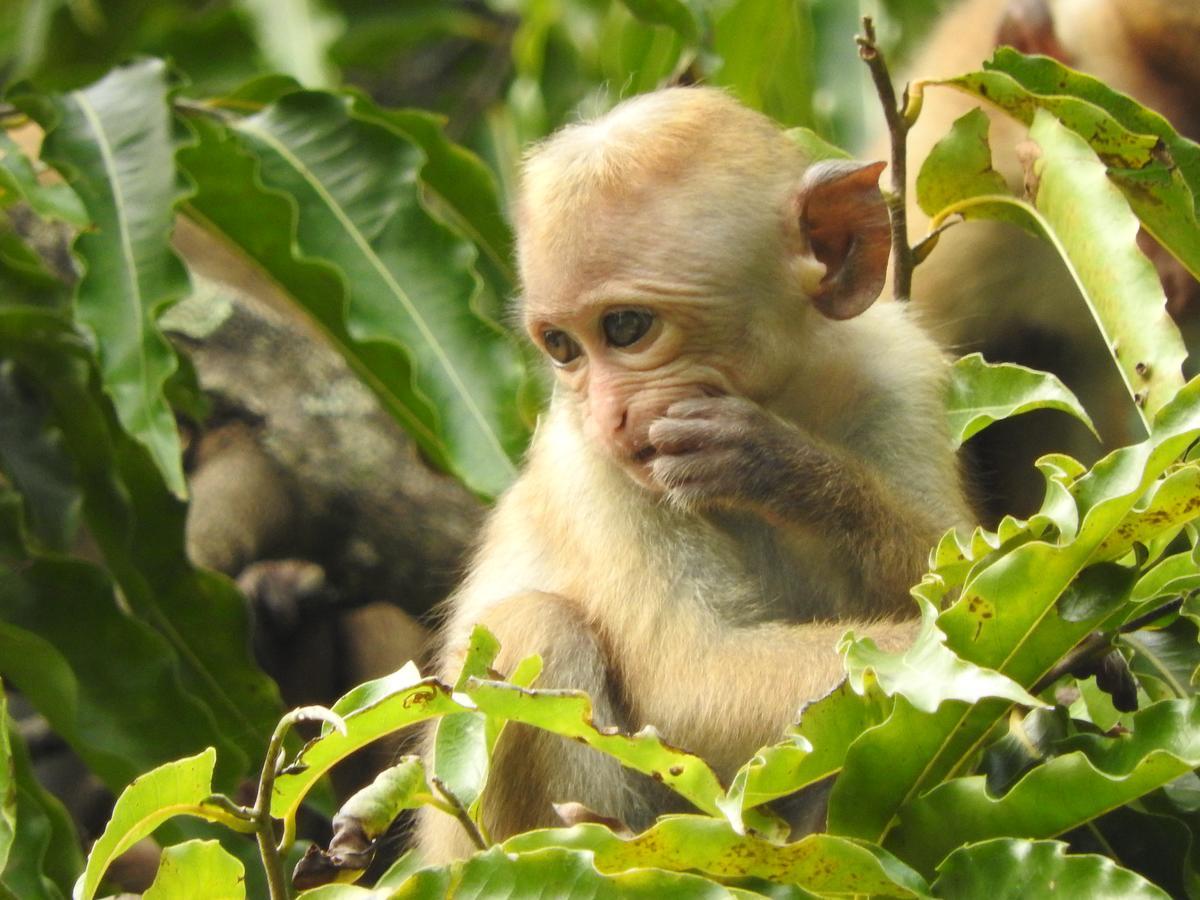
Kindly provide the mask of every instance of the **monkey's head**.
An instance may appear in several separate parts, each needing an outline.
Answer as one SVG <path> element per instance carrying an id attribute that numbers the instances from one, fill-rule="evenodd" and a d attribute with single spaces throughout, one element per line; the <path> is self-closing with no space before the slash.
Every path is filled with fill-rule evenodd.
<path id="1" fill-rule="evenodd" d="M 647 437 L 651 424 L 677 400 L 723 394 L 739 395 L 770 408 L 781 392 L 794 387 L 815 320 L 852 318 L 868 308 L 882 289 L 889 250 L 888 215 L 876 182 L 884 165 L 831 160 L 810 165 L 801 151 L 773 122 L 712 88 L 675 88 L 631 99 L 595 121 L 567 127 L 534 149 L 526 158 L 516 212 L 524 328 L 555 367 L 557 402 L 571 405 L 585 433 L 641 484 L 654 489 L 648 465 L 655 452 Z"/>

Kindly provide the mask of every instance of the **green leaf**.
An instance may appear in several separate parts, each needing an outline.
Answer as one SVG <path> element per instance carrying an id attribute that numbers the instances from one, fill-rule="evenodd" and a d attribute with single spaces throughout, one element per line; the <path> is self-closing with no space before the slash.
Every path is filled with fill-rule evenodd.
<path id="1" fill-rule="evenodd" d="M 211 744 L 220 748 L 219 781 L 229 785 L 246 770 L 248 759 L 260 756 L 279 712 L 278 690 L 251 660 L 246 607 L 235 587 L 221 576 L 192 568 L 184 549 L 185 507 L 167 488 L 146 450 L 122 431 L 98 381 L 81 337 L 58 317 L 38 310 L 0 308 L 0 354 L 13 358 L 27 382 L 44 396 L 55 426 L 62 432 L 64 450 L 74 461 L 88 528 L 122 594 L 121 610 L 103 604 L 91 611 L 111 626 L 102 632 L 116 640 L 110 646 L 80 630 L 51 640 L 70 640 L 81 655 L 70 664 L 114 667 L 111 659 L 124 653 L 125 643 L 117 635 L 131 623 L 154 628 L 178 657 L 173 666 L 160 658 L 148 671 L 162 672 L 163 663 L 176 673 L 162 682 L 167 685 L 179 678 L 194 701 L 182 705 L 191 712 L 165 716 L 175 726 L 163 734 L 193 733 L 192 743 L 170 753 L 167 759 Z M 55 634 L 72 626 L 72 615 L 60 623 L 49 620 L 30 627 L 34 632 L 49 628 Z M 57 602 L 68 605 L 76 595 L 68 586 Z M 108 702 L 142 694 L 115 692 Z M 118 790 L 134 772 L 108 784 Z M 148 648 L 145 636 L 132 646 Z M 126 714 L 144 711 L 134 704 Z"/>
<path id="2" fill-rule="evenodd" d="M 1120 867 L 1111 860 L 1095 854 L 1067 855 L 1067 845 L 1060 842 L 997 839 L 957 849 L 938 865 L 939 876 L 933 885 L 933 896 L 950 898 L 987 897 L 996 900 L 1014 900 L 1056 894 L 1093 898 L 1107 897 L 1134 900 L 1165 900 L 1168 894 L 1135 873 Z"/>
<path id="3" fill-rule="evenodd" d="M 159 635 L 123 611 L 110 582 L 100 569 L 78 561 L 41 559 L 17 568 L 0 567 L 0 671 L 19 688 L 105 784 L 115 791 L 147 768 L 195 749 L 219 731 L 210 711 L 180 685 L 177 659 Z M 234 757 L 234 766 L 224 766 L 223 777 L 229 782 L 238 773 L 236 743 L 225 741 Z M 119 654 L 123 664 L 113 665 L 115 654 Z M 139 697 L 138 704 L 130 704 L 129 697 Z"/>
<path id="4" fill-rule="evenodd" d="M 572 828 L 535 831 L 514 837 L 503 843 L 504 851 L 523 854 L 554 847 L 590 851 L 599 872 L 612 873 L 648 867 L 685 871 L 697 871 L 717 878 L 755 877 L 782 884 L 792 884 L 822 896 L 846 894 L 899 897 L 926 896 L 929 888 L 919 875 L 878 847 L 819 833 L 782 846 L 750 835 L 738 835 L 723 821 L 696 816 L 669 816 L 636 837 L 620 838 L 601 825 L 579 825 Z"/>
<path id="5" fill-rule="evenodd" d="M 1182 382 L 1181 366 L 1186 353 L 1177 328 L 1165 311 L 1166 300 L 1155 269 L 1136 246 L 1138 223 L 1124 199 L 1107 178 L 1105 167 L 1081 139 L 1040 109 L 1035 115 L 1030 137 L 1040 146 L 1041 155 L 1034 165 L 1038 177 L 1037 210 L 1009 196 L 976 196 L 962 199 L 942 209 L 941 216 L 957 213 L 1011 222 L 1048 240 L 1063 258 L 1095 317 L 1131 395 L 1146 420 L 1169 399 Z"/>
<path id="6" fill-rule="evenodd" d="M 1048 57 L 1026 57 L 1009 48 L 1000 48 L 985 66 L 988 71 L 940 82 L 969 92 L 996 105 L 1028 125 L 1039 107 L 1050 111 L 1091 146 L 1110 168 L 1109 177 L 1119 187 L 1147 230 L 1196 276 L 1200 278 L 1200 228 L 1196 227 L 1196 202 L 1200 195 L 1200 146 L 1180 136 L 1162 116 L 1117 92 L 1091 76 L 1072 70 Z"/>
<path id="7" fill-rule="evenodd" d="M 1117 559 L 1129 551 L 1135 543 L 1148 544 L 1155 538 L 1165 533 L 1172 536 L 1185 524 L 1200 515 L 1200 463 L 1189 463 L 1172 472 L 1165 478 L 1154 484 L 1096 551 L 1095 559 Z"/>
<path id="8" fill-rule="evenodd" d="M 344 715 L 347 733 L 332 731 L 308 743 L 276 779 L 271 800 L 271 815 L 285 822 L 284 844 L 290 842 L 296 812 L 307 794 L 332 767 L 355 751 L 379 738 L 421 721 L 440 715 L 462 711 L 463 707 L 451 699 L 449 688 L 433 679 L 424 679 Z"/>
<path id="9" fill-rule="evenodd" d="M 85 870 L 76 883 L 74 893 L 75 900 L 91 900 L 111 862 L 171 817 L 182 815 L 195 816 L 224 824 L 247 832 L 251 830 L 249 823 L 236 820 L 221 809 L 205 802 L 212 793 L 212 777 L 216 756 L 216 751 L 211 748 L 197 755 L 165 764 L 136 779 L 118 797 L 108 824 L 91 849 Z"/>
<path id="10" fill-rule="evenodd" d="M 636 17 L 649 24 L 665 26 L 671 28 L 689 43 L 696 43 L 699 37 L 700 24 L 695 13 L 689 4 L 679 0 L 621 0 L 624 4 Z"/>
<path id="11" fill-rule="evenodd" d="M 344 719 L 347 715 L 371 706 L 398 691 L 405 690 L 422 679 L 415 662 L 409 661 L 400 669 L 388 675 L 357 685 L 337 700 L 330 709 L 334 713 Z M 329 729 L 323 727 L 323 733 L 327 733 Z"/>
<path id="12" fill-rule="evenodd" d="M 1002 673 L 1028 689 L 1089 632 L 1125 620 L 1135 572 L 1118 566 L 1097 566 L 1069 605 L 1071 617 L 1062 616 L 1058 602 L 1111 531 L 1118 526 L 1153 481 L 1200 435 L 1200 381 L 1193 380 L 1158 413 L 1151 438 L 1140 444 L 1112 452 L 1089 471 L 1065 484 L 1061 502 L 1070 505 L 1078 528 L 1058 536 L 1058 543 L 1034 539 L 1027 529 L 1016 528 L 1002 552 L 988 550 L 1002 546 L 998 535 L 977 532 L 979 546 L 970 548 L 976 560 L 956 602 L 938 618 L 937 626 L 946 634 L 946 646 L 964 660 Z M 906 820 L 910 806 L 961 768 L 972 765 L 998 720 L 1010 709 L 1010 702 L 986 699 L 976 704 L 946 703 L 934 714 L 923 713 L 898 695 L 891 718 L 864 734 L 847 753 L 845 770 L 831 797 L 830 827 L 889 845 L 887 835 Z M 857 782 L 869 802 L 854 803 L 848 786 L 852 766 L 859 770 Z"/>
<path id="13" fill-rule="evenodd" d="M 985 68 L 1007 74 L 1028 91 L 1040 95 L 1077 97 L 1104 110 L 1124 128 L 1141 135 L 1153 135 L 1162 141 L 1173 162 L 1180 170 L 1194 195 L 1200 196 L 1200 146 L 1179 134 L 1161 114 L 1138 103 L 1126 95 L 1112 89 L 1095 77 L 1070 68 L 1047 56 L 1025 56 L 1009 48 L 998 48 L 991 61 L 985 63 Z M 1075 126 L 1071 121 L 1066 121 L 1069 127 L 1087 137 L 1086 130 Z"/>
<path id="14" fill-rule="evenodd" d="M 1065 740 L 1060 748 L 1065 752 L 1031 771 L 1001 798 L 988 795 L 983 776 L 954 779 L 938 786 L 908 804 L 887 846 L 922 872 L 930 870 L 955 847 L 995 837 L 1051 838 L 1139 797 L 1200 765 L 1200 700 L 1175 700 L 1156 703 L 1132 716 L 1132 731 L 1115 739 L 1087 734 Z"/>
<path id="15" fill-rule="evenodd" d="M 1073 268 L 1132 394 L 1151 415 L 1182 385 L 1181 364 L 1187 353 L 1177 330 L 1165 310 L 1165 299 L 1155 270 L 1136 247 L 1138 223 L 1085 142 L 1046 113 L 1038 113 L 1029 134 L 1043 154 L 1034 165 L 1038 180 L 1036 204 L 1066 249 Z"/>
<path id="16" fill-rule="evenodd" d="M 970 664 L 945 646 L 945 635 L 936 626 L 938 611 L 930 602 L 919 599 L 922 616 L 922 628 L 910 646 L 899 652 L 882 652 L 870 638 L 855 639 L 852 633 L 844 638 L 840 648 L 844 656 L 850 684 L 861 694 L 876 686 L 888 695 L 902 695 L 917 709 L 933 714 L 945 701 L 957 700 L 972 703 L 987 697 L 997 698 L 1032 707 L 1044 705 L 1019 685 L 998 672 Z"/>
<path id="17" fill-rule="evenodd" d="M 790 730 L 790 740 L 762 749 L 737 772 L 725 797 L 718 804 L 734 826 L 739 827 L 742 811 L 790 794 L 840 771 L 848 748 L 863 732 L 885 720 L 891 709 L 891 700 L 878 691 L 863 696 L 844 682 L 826 696 L 806 705 L 801 711 L 799 723 Z"/>
<path id="18" fill-rule="evenodd" d="M 786 130 L 786 136 L 794 142 L 806 155 L 810 162 L 832 159 L 852 159 L 852 154 L 825 140 L 815 132 L 810 129 L 802 127 Z"/>
<path id="19" fill-rule="evenodd" d="M 31 209 L 44 219 L 62 221 L 81 229 L 88 224 L 88 215 L 79 197 L 68 185 L 60 183 L 42 184 L 32 163 L 6 131 L 0 130 L 0 209 L 17 200 L 25 200 Z"/>
<path id="20" fill-rule="evenodd" d="M 1132 169 L 1142 168 L 1151 161 L 1158 141 L 1155 136 L 1130 130 L 1122 125 L 1103 109 L 1088 101 L 1058 92 L 1041 94 L 1031 92 L 1012 76 L 1002 71 L 990 69 L 928 83 L 952 87 L 986 100 L 1027 125 L 1032 125 L 1040 112 L 1045 112 L 1084 139 L 1107 164 Z"/>
<path id="21" fill-rule="evenodd" d="M 475 243 L 480 252 L 480 270 L 487 276 L 494 293 L 501 299 L 507 298 L 516 287 L 516 275 L 512 258 L 513 237 L 508 224 L 495 176 L 485 163 L 469 150 L 450 141 L 444 133 L 445 120 L 421 109 L 387 110 L 357 97 L 353 111 L 365 121 L 372 121 L 400 132 L 420 147 L 425 157 L 425 162 L 420 171 L 420 181 L 438 202 L 432 211 L 446 216 L 448 224 Z"/>
<path id="22" fill-rule="evenodd" d="M 0 874 L 5 870 L 15 834 L 17 822 L 17 786 L 8 727 L 7 698 L 2 681 L 0 684 Z"/>
<path id="23" fill-rule="evenodd" d="M 31 532 L 47 548 L 63 551 L 70 549 L 79 524 L 81 498 L 71 459 L 64 450 L 61 432 L 53 426 L 42 398 L 32 396 L 25 390 L 16 371 L 0 366 L 0 420 L 5 421 L 5 428 L 0 430 L 0 469 L 22 495 Z"/>
<path id="24" fill-rule="evenodd" d="M 394 130 L 356 114 L 363 102 L 329 94 L 297 92 L 235 125 L 236 144 L 218 131 L 198 124 L 203 143 L 180 157 L 201 188 L 191 205 L 200 223 L 222 234 L 255 261 L 307 311 L 358 373 L 431 458 L 455 472 L 479 493 L 496 494 L 512 479 L 528 434 L 515 404 L 523 369 L 513 341 L 475 311 L 480 288 L 473 246 L 428 214 L 419 197 L 417 175 L 424 161 L 420 150 Z"/>
<path id="25" fill-rule="evenodd" d="M 452 714 L 442 717 L 437 726 L 434 744 L 434 775 L 469 809 L 477 806 L 487 780 L 491 755 L 500 726 L 488 728 L 487 716 L 471 711 Z M 465 659 L 454 689 L 462 692 L 471 677 L 486 678 L 500 650 L 499 642 L 484 626 L 476 625 L 471 634 Z"/>
<path id="26" fill-rule="evenodd" d="M 955 121 L 949 133 L 934 145 L 923 162 L 916 181 L 917 200 L 922 210 L 932 218 L 947 206 L 962 199 L 984 195 L 1005 195 L 1009 189 L 1003 176 L 992 168 L 992 160 L 987 138 L 989 118 L 978 106 Z"/>
<path id="27" fill-rule="evenodd" d="M 391 900 L 424 900 L 435 897 L 474 897 L 492 900 L 515 900 L 532 897 L 569 897 L 573 900 L 692 900 L 732 900 L 736 898 L 757 898 L 759 894 L 719 885 L 700 876 L 656 869 L 645 869 L 610 875 L 598 873 L 587 852 L 550 848 L 526 854 L 508 855 L 497 846 L 464 862 L 438 869 L 424 869 L 387 897 Z"/>
<path id="28" fill-rule="evenodd" d="M 625 766 L 646 774 L 675 791 L 703 811 L 715 816 L 721 816 L 718 801 L 724 794 L 724 790 L 712 769 L 700 758 L 662 742 L 651 725 L 632 735 L 603 731 L 592 724 L 592 705 L 589 697 L 582 692 L 562 690 L 526 690 L 506 683 L 471 678 L 466 692 L 482 712 L 508 721 L 516 721 L 580 741 L 615 758 Z"/>
<path id="29" fill-rule="evenodd" d="M 1037 409 L 1048 408 L 1063 411 L 1082 421 L 1095 434 L 1094 425 L 1074 394 L 1055 375 L 1011 363 L 992 364 L 985 361 L 980 353 L 973 353 L 956 361 L 951 370 L 947 407 L 953 442 L 958 446 L 994 422 Z"/>
<path id="30" fill-rule="evenodd" d="M 1130 665 L 1141 686 L 1153 700 L 1186 698 L 1195 694 L 1194 677 L 1200 662 L 1200 644 L 1197 640 L 1197 627 L 1187 620 L 1179 620 L 1166 629 L 1158 630 L 1145 629 L 1122 635 L 1119 644 L 1133 650 Z"/>
<path id="31" fill-rule="evenodd" d="M 712 83 L 729 88 L 746 105 L 761 111 L 786 126 L 809 124 L 814 120 L 812 98 L 816 80 L 812 59 L 824 48 L 813 48 L 813 27 L 798 7 L 783 8 L 774 0 L 732 0 L 713 11 L 712 47 L 720 61 L 719 67 L 711 74 Z"/>
<path id="32" fill-rule="evenodd" d="M 41 156 L 61 171 L 81 198 L 94 227 L 79 235 L 74 248 L 86 271 L 76 288 L 77 318 L 95 337 L 104 383 L 125 429 L 147 448 L 171 490 L 181 497 L 186 491 L 181 461 L 181 448 L 173 413 L 164 396 L 164 385 L 177 366 L 175 352 L 155 323 L 161 311 L 188 293 L 188 275 L 169 245 L 175 205 L 184 194 L 173 158 L 181 142 L 168 104 L 175 90 L 172 75 L 161 60 L 144 60 L 117 68 L 91 87 L 62 96 L 37 99 L 26 94 L 17 98 L 46 130 Z"/>
<path id="33" fill-rule="evenodd" d="M 420 756 L 404 756 L 397 764 L 381 771 L 370 784 L 356 792 L 343 804 L 333 822 L 335 841 L 339 832 L 352 823 L 356 832 L 369 841 L 373 841 L 382 835 L 401 811 L 412 809 L 432 800 L 427 784 L 423 764 Z"/>
<path id="34" fill-rule="evenodd" d="M 16 794 L 16 831 L 8 852 L 7 864 L 0 869 L 0 896 L 6 889 L 19 900 L 60 900 L 67 894 L 85 865 L 74 825 L 65 807 L 38 782 L 28 750 L 11 718 L 0 720 L 8 735 Z"/>
<path id="35" fill-rule="evenodd" d="M 143 900 L 196 900 L 200 898 L 220 898 L 224 900 L 243 900 L 245 896 L 245 870 L 242 862 L 223 849 L 216 840 L 192 840 L 164 848 L 154 883 L 143 894 Z"/>
<path id="36" fill-rule="evenodd" d="M 342 17 L 332 12 L 321 0 L 237 0 L 236 5 L 251 19 L 260 50 L 269 68 L 290 75 L 309 87 L 327 87 L 336 83 L 337 78 L 329 60 L 330 48 L 346 28 Z"/>

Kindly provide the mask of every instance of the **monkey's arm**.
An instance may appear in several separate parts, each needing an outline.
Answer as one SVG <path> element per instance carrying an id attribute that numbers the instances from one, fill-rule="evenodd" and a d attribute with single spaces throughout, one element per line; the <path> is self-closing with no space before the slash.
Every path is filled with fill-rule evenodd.
<path id="1" fill-rule="evenodd" d="M 858 574 L 860 589 L 843 615 L 877 616 L 881 613 L 911 614 L 908 589 L 921 578 L 928 550 L 946 528 L 958 523 L 937 521 L 916 497 L 908 497 L 848 451 L 814 437 L 743 398 L 726 396 L 678 401 L 651 427 L 649 437 L 657 452 L 652 471 L 673 501 L 690 508 L 726 507 L 753 510 L 778 525 L 817 528 L 847 560 L 846 570 Z"/>
<path id="2" fill-rule="evenodd" d="M 801 704 L 832 689 L 844 675 L 835 644 L 847 629 L 871 636 L 887 649 L 900 648 L 912 638 L 917 623 L 765 623 L 747 627 L 719 626 L 704 617 L 662 616 L 656 628 L 620 629 L 618 611 L 598 622 L 589 621 L 577 603 L 552 593 L 522 592 L 492 606 L 482 620 L 503 644 L 496 668 L 506 673 L 524 656 L 538 652 L 545 664 L 537 687 L 585 690 L 592 697 L 595 724 L 631 731 L 653 723 L 665 740 L 702 756 L 726 780 L 759 748 L 781 738 L 785 728 L 796 720 Z M 496 841 L 528 829 L 561 824 L 551 804 L 572 801 L 640 830 L 650 825 L 656 813 L 686 810 L 687 804 L 651 780 L 582 745 L 530 727 L 509 724 L 500 737 L 483 803 L 485 828 Z M 442 862 L 467 855 L 473 850 L 460 825 L 448 816 L 428 808 L 422 811 L 417 835 L 427 862 Z M 445 661 L 448 671 L 458 663 L 453 651 Z M 808 809 L 800 809 L 800 821 L 809 821 Z"/>

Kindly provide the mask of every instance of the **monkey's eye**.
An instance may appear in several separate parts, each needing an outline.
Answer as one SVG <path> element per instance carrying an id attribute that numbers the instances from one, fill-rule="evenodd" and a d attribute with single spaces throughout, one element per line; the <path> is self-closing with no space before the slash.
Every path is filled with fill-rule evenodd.
<path id="1" fill-rule="evenodd" d="M 542 335 L 543 343 L 548 354 L 557 365 L 565 365 L 577 358 L 581 354 L 581 349 L 576 341 L 563 331 L 552 329 L 546 329 Z"/>
<path id="2" fill-rule="evenodd" d="M 608 313 L 603 317 L 602 324 L 605 336 L 611 345 L 620 348 L 628 347 L 637 342 L 649 330 L 654 318 L 653 314 L 644 310 L 621 310 Z"/>

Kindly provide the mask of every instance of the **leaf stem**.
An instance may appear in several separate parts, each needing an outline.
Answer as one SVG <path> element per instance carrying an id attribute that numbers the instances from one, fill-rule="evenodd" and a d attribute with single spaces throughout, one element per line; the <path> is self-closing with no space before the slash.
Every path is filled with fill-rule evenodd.
<path id="1" fill-rule="evenodd" d="M 303 710 L 294 710 L 282 718 L 271 737 L 263 765 L 255 804 L 253 810 L 256 837 L 260 854 L 267 877 L 270 900 L 289 900 L 290 892 L 271 814 L 271 800 L 276 776 L 282 763 L 284 754 L 283 743 L 287 733 Z"/>
<path id="2" fill-rule="evenodd" d="M 467 809 L 460 799 L 452 792 L 442 780 L 436 776 L 432 776 L 430 780 L 433 786 L 441 796 L 449 807 L 448 811 L 461 823 L 471 840 L 479 850 L 488 850 L 488 843 L 471 817 Z"/>
<path id="3" fill-rule="evenodd" d="M 873 21 L 870 16 L 863 16 L 862 23 L 864 34 L 856 37 L 860 57 L 867 66 L 882 104 L 890 138 L 891 155 L 890 160 L 891 190 L 885 197 L 890 214 L 893 263 L 893 294 L 896 300 L 907 301 L 911 293 L 912 273 L 916 263 L 913 248 L 908 244 L 906 208 L 906 143 L 908 132 L 920 106 L 919 98 L 910 98 L 908 88 L 904 92 L 902 107 L 897 105 L 895 91 L 885 59 L 877 43 Z"/>

